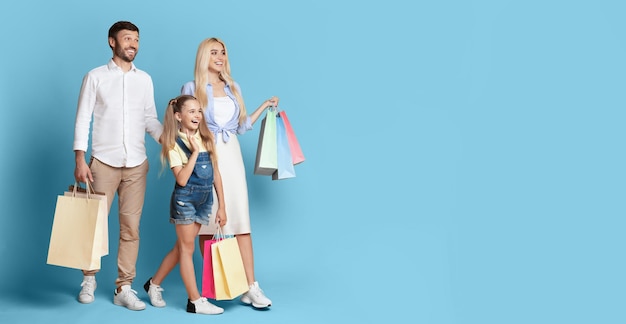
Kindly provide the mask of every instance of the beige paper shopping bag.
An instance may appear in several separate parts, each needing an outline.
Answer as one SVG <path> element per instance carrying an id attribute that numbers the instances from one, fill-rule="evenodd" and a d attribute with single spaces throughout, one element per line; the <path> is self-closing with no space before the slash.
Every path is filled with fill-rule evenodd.
<path id="1" fill-rule="evenodd" d="M 216 300 L 231 300 L 248 291 L 249 287 L 246 277 L 242 259 L 236 237 L 232 237 L 217 241 L 211 245 L 212 261 Z"/>
<path id="2" fill-rule="evenodd" d="M 100 269 L 104 236 L 108 237 L 108 233 L 104 233 L 102 229 L 107 217 L 107 204 L 105 200 L 78 196 L 73 192 L 73 196 L 58 195 L 57 200 L 51 234 L 47 262 L 48 264 L 84 270 L 91 270 Z"/>
<path id="3" fill-rule="evenodd" d="M 102 239 L 101 250 L 101 256 L 105 256 L 109 254 L 108 224 L 108 203 L 106 195 L 104 193 L 94 192 L 87 195 L 86 189 L 72 185 L 74 186 L 69 186 L 69 190 L 64 193 L 65 196 L 74 196 L 84 198 L 90 198 L 102 200 L 104 203 L 100 205 L 99 215 L 102 213 L 106 217 L 98 217 L 98 221 L 103 224 L 98 224 L 98 227 L 101 231 Z M 76 192 L 74 194 L 74 188 L 77 188 Z"/>

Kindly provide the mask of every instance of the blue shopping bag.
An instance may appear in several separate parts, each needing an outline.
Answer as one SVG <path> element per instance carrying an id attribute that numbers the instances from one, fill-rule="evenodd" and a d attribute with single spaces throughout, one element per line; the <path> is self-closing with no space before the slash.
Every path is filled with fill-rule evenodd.
<path id="1" fill-rule="evenodd" d="M 272 175 L 272 180 L 279 180 L 283 179 L 292 178 L 296 176 L 290 148 L 286 129 L 285 124 L 282 118 L 279 113 L 276 117 L 276 133 L 277 155 L 277 169 Z"/>

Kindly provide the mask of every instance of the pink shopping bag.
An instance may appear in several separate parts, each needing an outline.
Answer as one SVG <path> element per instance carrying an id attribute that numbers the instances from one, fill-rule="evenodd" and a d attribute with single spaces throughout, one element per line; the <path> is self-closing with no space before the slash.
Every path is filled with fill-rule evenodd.
<path id="1" fill-rule="evenodd" d="M 216 299 L 216 291 L 215 287 L 213 270 L 211 246 L 212 244 L 217 242 L 216 238 L 211 240 L 206 240 L 204 243 L 203 268 L 202 277 L 202 287 L 201 291 L 202 296 L 207 298 Z"/>
<path id="2" fill-rule="evenodd" d="M 279 112 L 279 116 L 281 117 L 284 124 L 291 153 L 292 157 L 292 161 L 294 165 L 298 164 L 304 161 L 305 159 L 299 143 L 288 118 L 284 110 Z"/>

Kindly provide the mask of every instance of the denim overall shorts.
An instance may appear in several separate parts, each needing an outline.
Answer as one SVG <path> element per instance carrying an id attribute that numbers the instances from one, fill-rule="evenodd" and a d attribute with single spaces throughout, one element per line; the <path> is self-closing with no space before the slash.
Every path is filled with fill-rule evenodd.
<path id="1" fill-rule="evenodd" d="M 170 223 L 177 224 L 186 224 L 199 223 L 204 225 L 208 225 L 213 202 L 213 196 L 212 192 L 213 184 L 213 169 L 210 157 L 208 152 L 200 152 L 197 158 L 194 169 L 185 187 L 176 184 L 171 198 L 170 209 Z M 176 142 L 186 154 L 188 158 L 191 154 L 190 150 L 178 136 Z"/>

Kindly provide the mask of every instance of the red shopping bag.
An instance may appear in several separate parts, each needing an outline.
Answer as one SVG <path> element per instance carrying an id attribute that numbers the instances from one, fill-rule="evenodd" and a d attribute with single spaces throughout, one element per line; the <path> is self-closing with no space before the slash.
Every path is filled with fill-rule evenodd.
<path id="1" fill-rule="evenodd" d="M 202 296 L 207 298 L 216 299 L 216 291 L 215 287 L 213 269 L 212 258 L 211 245 L 217 242 L 216 238 L 211 240 L 206 240 L 204 243 L 203 268 L 202 277 Z"/>
<path id="2" fill-rule="evenodd" d="M 305 159 L 299 143 L 296 137 L 291 124 L 287 116 L 285 110 L 279 112 L 279 116 L 280 116 L 283 122 L 287 136 L 288 141 L 292 157 L 292 161 L 294 165 L 298 164 L 304 161 Z"/>

